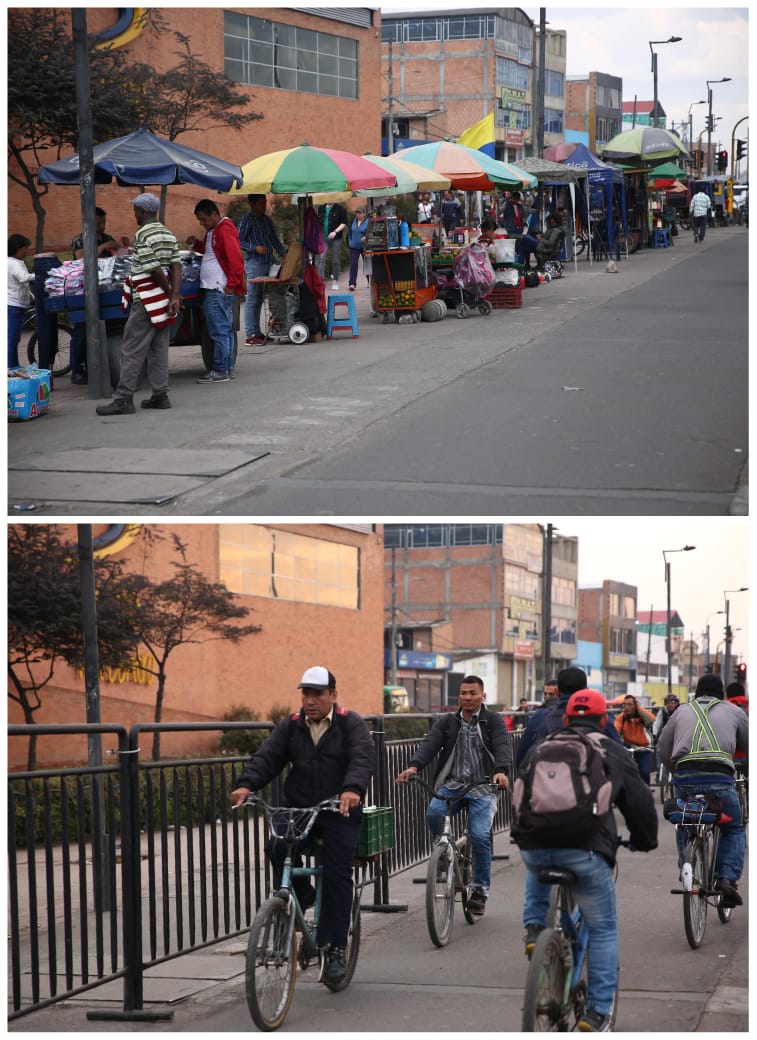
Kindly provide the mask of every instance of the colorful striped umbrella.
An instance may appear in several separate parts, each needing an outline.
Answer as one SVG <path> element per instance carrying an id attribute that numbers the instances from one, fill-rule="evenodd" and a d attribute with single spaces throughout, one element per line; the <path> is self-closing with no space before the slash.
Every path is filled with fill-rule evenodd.
<path id="1" fill-rule="evenodd" d="M 243 185 L 230 194 L 266 193 L 279 194 L 311 194 L 319 192 L 337 192 L 373 188 L 390 188 L 396 184 L 396 177 L 368 159 L 353 153 L 303 144 L 298 147 L 265 154 L 254 159 L 242 167 Z"/>
<path id="2" fill-rule="evenodd" d="M 441 141 L 411 147 L 402 152 L 402 157 L 450 178 L 454 189 L 470 191 L 489 191 L 495 188 L 520 189 L 537 187 L 537 179 L 517 166 L 492 159 L 483 152 L 453 142 Z"/>

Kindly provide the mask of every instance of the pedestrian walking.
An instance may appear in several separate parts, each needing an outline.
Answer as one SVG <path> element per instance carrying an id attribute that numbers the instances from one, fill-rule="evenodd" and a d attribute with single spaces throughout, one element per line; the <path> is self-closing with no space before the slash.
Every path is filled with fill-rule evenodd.
<path id="1" fill-rule="evenodd" d="M 366 214 L 366 209 L 363 205 L 356 210 L 354 219 L 350 225 L 348 236 L 349 256 L 350 260 L 349 273 L 349 289 L 353 292 L 356 288 L 359 259 L 363 255 L 365 239 L 368 227 L 368 220 Z"/>
<path id="2" fill-rule="evenodd" d="M 692 222 L 694 230 L 694 241 L 697 243 L 704 240 L 708 219 L 712 211 L 712 202 L 710 196 L 705 192 L 700 189 L 692 198 L 690 204 L 690 213 L 692 217 Z"/>

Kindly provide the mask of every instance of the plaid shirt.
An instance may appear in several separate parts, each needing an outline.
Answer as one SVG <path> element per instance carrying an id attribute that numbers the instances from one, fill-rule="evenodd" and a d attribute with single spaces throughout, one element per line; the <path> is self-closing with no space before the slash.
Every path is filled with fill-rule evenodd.
<path id="1" fill-rule="evenodd" d="M 271 264 L 275 254 L 282 257 L 286 251 L 277 234 L 271 219 L 265 215 L 259 217 L 251 212 L 244 216 L 240 222 L 238 229 L 240 244 L 246 259 L 254 258 L 263 263 Z M 263 245 L 267 248 L 265 256 L 255 252 L 255 247 Z"/>

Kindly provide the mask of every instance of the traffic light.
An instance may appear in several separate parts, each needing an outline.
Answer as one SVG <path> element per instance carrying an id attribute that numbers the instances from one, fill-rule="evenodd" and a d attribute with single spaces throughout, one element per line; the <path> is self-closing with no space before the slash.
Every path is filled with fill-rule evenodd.
<path id="1" fill-rule="evenodd" d="M 735 680 L 743 686 L 746 684 L 747 667 L 746 663 L 741 662 L 735 665 L 734 676 Z"/>
<path id="2" fill-rule="evenodd" d="M 717 168 L 719 172 L 723 172 L 727 170 L 728 160 L 728 154 L 726 150 L 722 150 L 717 153 Z"/>
<path id="3" fill-rule="evenodd" d="M 746 155 L 747 151 L 747 141 L 740 139 L 736 139 L 736 162 L 738 162 Z"/>

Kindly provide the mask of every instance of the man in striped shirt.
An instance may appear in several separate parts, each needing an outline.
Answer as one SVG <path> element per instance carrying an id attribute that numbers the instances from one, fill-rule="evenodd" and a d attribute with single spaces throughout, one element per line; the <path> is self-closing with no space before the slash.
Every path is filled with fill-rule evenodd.
<path id="1" fill-rule="evenodd" d="M 250 212 L 241 219 L 238 229 L 240 243 L 245 259 L 245 272 L 248 286 L 245 309 L 246 344 L 257 345 L 266 342 L 260 330 L 260 314 L 263 301 L 263 284 L 253 282 L 254 278 L 267 276 L 270 268 L 277 256 L 280 260 L 286 251 L 278 236 L 271 220 L 266 214 L 267 199 L 265 194 L 249 194 L 248 199 Z"/>
<path id="2" fill-rule="evenodd" d="M 141 402 L 143 408 L 167 409 L 171 407 L 168 395 L 168 355 L 171 327 L 165 324 L 164 313 L 158 315 L 152 302 L 149 311 L 143 299 L 152 300 L 162 292 L 167 298 L 167 313 L 170 318 L 177 318 L 180 305 L 181 267 L 177 238 L 156 218 L 160 208 L 160 200 L 154 194 L 142 193 L 132 201 L 138 230 L 135 235 L 131 276 L 133 294 L 129 316 L 124 331 L 121 350 L 121 368 L 119 384 L 112 403 L 96 408 L 97 415 L 105 416 L 131 414 L 135 412 L 133 396 L 143 364 L 147 359 L 147 373 L 153 396 Z"/>

